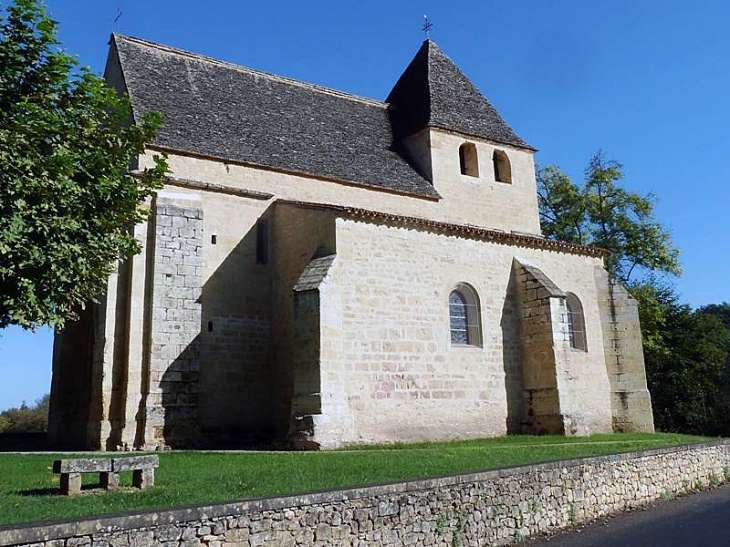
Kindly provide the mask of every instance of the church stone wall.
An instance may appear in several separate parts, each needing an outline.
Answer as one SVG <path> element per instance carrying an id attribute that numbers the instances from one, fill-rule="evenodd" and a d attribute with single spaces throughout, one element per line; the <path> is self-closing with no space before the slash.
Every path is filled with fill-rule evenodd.
<path id="1" fill-rule="evenodd" d="M 599 290 L 599 304 L 604 335 L 604 349 L 608 374 L 610 380 L 613 421 L 614 430 L 624 432 L 654 432 L 651 398 L 647 386 L 638 309 L 638 304 L 622 286 L 614 281 L 609 280 L 607 272 L 602 268 L 595 271 L 597 286 Z"/>
<path id="2" fill-rule="evenodd" d="M 515 274 L 522 307 L 521 321 L 522 355 L 525 394 L 523 432 L 574 435 L 590 434 L 594 426 L 586 425 L 584 418 L 585 406 L 584 389 L 581 383 L 587 352 L 583 349 L 571 347 L 567 302 L 567 294 L 563 291 L 537 267 L 515 261 Z"/>
<path id="3" fill-rule="evenodd" d="M 311 368 L 312 375 L 319 366 L 319 349 L 321 344 L 319 327 L 320 309 L 326 309 L 319 296 L 304 297 L 297 303 L 293 289 L 304 269 L 310 262 L 318 249 L 325 249 L 330 253 L 336 251 L 334 216 L 329 211 L 305 209 L 284 205 L 277 205 L 274 214 L 272 238 L 273 277 L 272 284 L 273 289 L 272 310 L 274 320 L 272 330 L 272 349 L 274 353 L 272 390 L 271 395 L 273 407 L 270 419 L 276 423 L 277 434 L 282 438 L 289 433 L 292 415 L 292 401 L 294 394 L 294 369 Z M 295 304 L 300 305 L 300 317 L 295 317 Z M 316 303 L 319 309 L 313 309 Z M 306 380 L 313 383 L 317 380 Z"/>
<path id="4" fill-rule="evenodd" d="M 49 405 L 50 409 L 48 434 L 49 440 L 54 446 L 77 446 L 88 447 L 87 428 L 89 421 L 91 386 L 94 362 L 93 358 L 96 314 L 94 304 L 80 311 L 79 319 L 68 324 L 66 328 L 55 336 L 53 350 L 53 375 Z M 74 366 L 63 366 L 73 361 Z"/>
<path id="5" fill-rule="evenodd" d="M 166 445 L 179 446 L 194 445 L 199 441 L 198 403 L 200 366 L 201 299 L 203 279 L 203 213 L 199 199 L 188 199 L 195 196 L 174 196 L 158 197 L 155 204 L 154 227 L 155 231 L 153 269 L 154 281 L 151 293 L 151 328 L 148 370 L 144 402 L 145 420 L 145 444 L 149 446 Z"/>
<path id="6" fill-rule="evenodd" d="M 429 138 L 434 188 L 443 196 L 443 205 L 449 221 L 460 223 L 468 223 L 496 229 L 534 234 L 541 234 L 538 210 L 533 154 L 525 150 L 431 129 Z M 459 147 L 466 142 L 473 143 L 477 151 L 479 177 L 460 174 Z M 495 150 L 500 150 L 508 156 L 511 167 L 511 183 L 498 182 L 495 177 L 492 155 Z"/>
<path id="7" fill-rule="evenodd" d="M 270 346 L 271 333 L 272 263 L 270 259 L 259 262 L 256 255 L 257 223 L 262 218 L 271 222 L 270 202 L 263 200 L 211 192 L 202 192 L 202 206 L 205 212 L 204 271 L 201 304 L 201 357 L 199 418 L 203 437 L 209 442 L 230 446 L 267 440 L 271 435 L 271 370 L 272 358 Z"/>
<path id="8" fill-rule="evenodd" d="M 516 262 L 514 274 L 517 281 L 518 292 L 521 305 L 520 336 L 522 343 L 522 364 L 524 381 L 522 427 L 521 432 L 534 434 L 547 433 L 561 434 L 565 433 L 561 412 L 557 365 L 555 351 L 555 323 L 562 315 L 558 300 L 559 295 L 551 291 L 532 273 Z M 538 271 L 539 276 L 545 275 Z"/>
<path id="9" fill-rule="evenodd" d="M 563 291 L 575 293 L 583 304 L 588 334 L 588 352 L 561 350 L 558 381 L 568 386 L 560 404 L 582 415 L 583 433 L 611 430 L 611 403 L 599 302 L 601 295 L 594 272 L 602 267 L 600 258 L 493 243 L 416 228 L 341 219 L 334 212 L 273 203 L 278 198 L 348 205 L 426 218 L 496 227 L 479 192 L 490 193 L 507 208 L 532 207 L 524 198 L 533 182 L 516 183 L 532 166 L 532 155 L 513 156 L 513 184 L 457 180 L 451 202 L 445 187 L 442 203 L 324 181 L 177 155 L 169 157 L 175 176 L 247 190 L 272 191 L 275 198 L 245 196 L 169 185 L 164 193 L 195 201 L 200 217 L 185 217 L 185 205 L 181 214 L 169 215 L 158 198 L 159 217 L 134 229 L 145 245 L 144 252 L 127 262 L 116 293 L 107 296 L 106 347 L 96 353 L 103 355 L 93 388 L 102 400 L 99 412 L 93 411 L 94 446 L 106 449 L 176 442 L 164 432 L 170 412 L 188 415 L 203 443 L 226 438 L 236 442 L 252 437 L 283 438 L 291 427 L 294 367 L 307 337 L 296 331 L 292 287 L 320 246 L 338 255 L 332 270 L 317 292 L 319 331 L 320 424 L 317 434 L 324 447 L 346 443 L 494 435 L 523 430 L 525 410 L 521 305 L 512 268 L 514 258 L 538 265 Z M 187 238 L 178 234 L 162 245 L 159 223 L 201 223 L 205 216 L 205 231 L 195 232 L 197 296 L 179 310 L 168 306 L 169 291 L 176 287 L 164 268 Z M 460 282 L 472 284 L 480 298 L 483 347 L 450 347 L 448 293 Z M 269 220 L 269 259 L 262 264 L 256 261 L 256 226 L 260 218 Z M 168 313 L 191 326 L 183 343 L 166 344 Z M 453 134 L 430 136 L 443 139 L 441 153 L 458 154 Z M 490 153 L 479 147 L 481 174 L 488 177 Z M 174 410 L 167 411 L 162 401 L 175 397 Z M 472 192 L 455 190 L 461 183 L 474 185 Z M 175 369 L 175 360 L 185 360 L 185 370 Z M 187 273 L 174 273 L 185 283 Z M 525 231 L 536 231 L 526 220 Z"/>
<path id="10" fill-rule="evenodd" d="M 533 159 L 531 153 L 507 147 L 499 147 L 509 155 L 512 166 L 512 184 L 494 182 L 491 158 L 492 145 L 484 141 L 469 140 L 477 144 L 480 164 L 480 179 L 460 175 L 458 147 L 465 139 L 443 132 L 431 131 L 434 149 L 434 185 L 444 198 L 440 201 L 397 194 L 352 184 L 341 183 L 314 178 L 170 153 L 168 159 L 173 175 L 178 178 L 225 185 L 237 188 L 270 193 L 280 199 L 349 206 L 460 224 L 470 224 L 490 228 L 536 234 L 540 233 L 537 206 Z M 140 167 L 151 166 L 151 156 L 141 156 Z"/>
<path id="11" fill-rule="evenodd" d="M 486 436 L 504 434 L 519 408 L 507 401 L 514 400 L 518 382 L 506 382 L 506 355 L 513 354 L 519 318 L 506 303 L 510 288 L 514 255 L 538 266 L 564 290 L 575 293 L 583 302 L 589 348 L 587 352 L 570 351 L 559 374 L 570 374 L 571 402 L 583 411 L 584 433 L 611 432 L 611 410 L 594 273 L 601 259 L 509 246 L 397 226 L 378 225 L 354 220 L 337 219 L 337 261 L 321 291 L 322 309 L 340 310 L 340 315 L 322 319 L 322 377 L 327 379 L 328 387 L 322 390 L 338 398 L 330 407 L 332 421 L 352 426 L 330 434 L 326 422 L 320 427 L 318 437 L 326 446 L 341 443 Z M 475 287 L 481 304 L 482 347 L 452 347 L 450 342 L 448 294 L 461 281 Z M 323 415 L 328 414 L 323 401 Z"/>
<path id="12" fill-rule="evenodd" d="M 292 422 L 290 428 L 289 437 L 295 440 L 307 441 L 312 432 L 313 425 L 312 416 L 321 414 L 321 350 L 320 315 L 321 307 L 319 291 L 317 289 L 294 294 L 294 314 L 291 343 L 293 348 L 291 364 L 292 372 L 292 397 L 291 410 Z"/>

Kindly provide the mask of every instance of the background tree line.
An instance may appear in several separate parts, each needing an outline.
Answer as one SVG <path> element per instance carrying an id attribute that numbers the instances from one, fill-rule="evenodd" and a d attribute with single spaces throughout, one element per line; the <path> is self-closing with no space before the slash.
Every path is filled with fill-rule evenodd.
<path id="1" fill-rule="evenodd" d="M 35 405 L 29 406 L 24 402 L 18 407 L 14 407 L 0 412 L 0 434 L 21 433 L 41 433 L 47 431 L 48 421 L 49 395 L 46 395 L 36 401 Z"/>
<path id="2" fill-rule="evenodd" d="M 607 159 L 600 150 L 590 160 L 582 183 L 575 183 L 556 166 L 538 169 L 538 193 L 542 231 L 547 238 L 600 247 L 607 250 L 606 267 L 612 277 L 625 285 L 639 304 L 648 386 L 651 394 L 656 428 L 660 430 L 712 435 L 730 435 L 730 303 L 718 303 L 692 310 L 689 305 L 681 303 L 671 282 L 672 277 L 681 275 L 678 250 L 673 246 L 670 236 L 654 216 L 655 195 L 642 196 L 622 188 L 623 170 L 621 163 Z"/>

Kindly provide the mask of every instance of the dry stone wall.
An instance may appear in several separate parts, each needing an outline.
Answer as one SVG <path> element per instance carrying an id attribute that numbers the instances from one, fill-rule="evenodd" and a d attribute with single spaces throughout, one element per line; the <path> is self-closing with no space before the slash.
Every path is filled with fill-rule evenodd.
<path id="1" fill-rule="evenodd" d="M 90 547 L 137 546 L 191 547 L 205 545 L 213 547 L 306 546 L 399 546 L 506 545 L 531 536 L 635 508 L 656 500 L 662 496 L 682 494 L 696 488 L 722 482 L 730 464 L 730 443 L 725 441 L 698 445 L 550 463 L 370 487 L 246 501 L 213 506 L 171 510 L 0 530 L 0 546 L 47 547 L 86 546 Z"/>

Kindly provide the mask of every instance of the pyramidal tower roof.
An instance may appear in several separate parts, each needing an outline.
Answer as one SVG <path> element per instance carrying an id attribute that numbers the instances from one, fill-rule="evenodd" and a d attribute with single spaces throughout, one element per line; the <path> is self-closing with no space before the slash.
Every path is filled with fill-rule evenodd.
<path id="1" fill-rule="evenodd" d="M 521 139 L 503 119 L 494 107 L 447 55 L 432 40 L 426 40 L 393 88 L 385 101 L 391 105 L 391 115 L 394 133 L 397 138 L 404 138 L 426 127 L 440 128 L 532 150 L 535 150 Z"/>

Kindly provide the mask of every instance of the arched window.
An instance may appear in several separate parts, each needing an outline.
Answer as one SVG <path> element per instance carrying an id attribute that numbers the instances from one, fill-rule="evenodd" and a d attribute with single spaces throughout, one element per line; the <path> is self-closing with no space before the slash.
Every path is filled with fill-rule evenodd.
<path id="1" fill-rule="evenodd" d="M 582 305 L 576 295 L 568 293 L 566 300 L 570 347 L 579 350 L 587 351 L 586 335 L 585 328 L 585 323 Z"/>
<path id="2" fill-rule="evenodd" d="M 460 146 L 459 151 L 460 166 L 461 174 L 475 177 L 479 176 L 477 153 L 476 146 L 471 143 L 465 143 Z"/>
<path id="3" fill-rule="evenodd" d="M 506 153 L 500 150 L 494 150 L 493 155 L 493 161 L 495 181 L 505 183 L 510 183 L 512 182 L 510 161 Z"/>
<path id="4" fill-rule="evenodd" d="M 458 345 L 481 346 L 480 312 L 478 298 L 476 293 L 472 287 L 466 284 L 461 283 L 449 294 L 449 306 L 451 341 L 453 345 Z"/>

